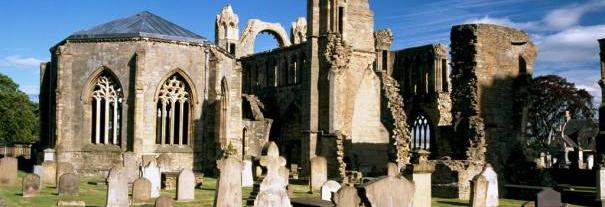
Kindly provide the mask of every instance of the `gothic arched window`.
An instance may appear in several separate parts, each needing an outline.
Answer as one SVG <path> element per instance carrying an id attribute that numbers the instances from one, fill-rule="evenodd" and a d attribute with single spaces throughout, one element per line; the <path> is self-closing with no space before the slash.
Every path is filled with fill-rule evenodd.
<path id="1" fill-rule="evenodd" d="M 91 143 L 96 144 L 111 144 L 120 145 L 121 113 L 122 108 L 121 104 L 123 100 L 122 90 L 115 80 L 110 74 L 102 73 L 96 80 L 91 97 L 92 115 L 92 124 Z"/>
<path id="2" fill-rule="evenodd" d="M 429 150 L 430 148 L 431 130 L 428 119 L 421 115 L 418 115 L 414 121 L 412 127 L 411 133 L 412 137 L 412 149 L 420 149 Z"/>
<path id="3" fill-rule="evenodd" d="M 169 145 L 189 145 L 190 107 L 190 88 L 181 76 L 176 73 L 166 80 L 161 87 L 157 98 L 156 117 L 156 144 Z"/>

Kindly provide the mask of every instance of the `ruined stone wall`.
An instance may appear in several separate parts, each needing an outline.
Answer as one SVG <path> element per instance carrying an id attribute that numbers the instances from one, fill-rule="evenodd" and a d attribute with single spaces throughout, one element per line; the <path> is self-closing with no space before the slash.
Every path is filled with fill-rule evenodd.
<path id="1" fill-rule="evenodd" d="M 468 159 L 471 163 L 480 164 L 487 162 L 491 163 L 499 174 L 500 182 L 506 184 L 505 177 L 514 175 L 508 173 L 513 171 L 515 160 L 509 160 L 511 153 L 515 153 L 515 148 L 521 148 L 520 141 L 522 133 L 522 112 L 524 107 L 515 102 L 520 86 L 515 84 L 516 80 L 531 75 L 531 70 L 537 50 L 526 33 L 515 29 L 500 26 L 483 24 L 453 26 L 451 34 L 452 80 L 452 113 L 454 117 L 453 123 L 458 141 L 461 145 L 457 147 L 458 153 L 454 155 L 464 159 Z"/>
<path id="2" fill-rule="evenodd" d="M 56 60 L 57 70 L 56 137 L 58 160 L 70 162 L 81 172 L 107 171 L 114 163 L 121 163 L 121 151 L 132 151 L 139 155 L 150 154 L 168 154 L 173 160 L 172 170 L 178 170 L 184 167 L 201 168 L 203 155 L 202 147 L 203 143 L 201 130 L 205 124 L 201 121 L 204 112 L 202 109 L 212 91 L 217 88 L 209 81 L 210 68 L 206 66 L 206 46 L 146 40 L 130 40 L 92 41 L 69 41 L 57 47 L 53 60 Z M 165 80 L 175 73 L 179 73 L 185 79 L 191 90 L 190 145 L 186 146 L 155 145 L 157 94 L 158 90 Z M 121 139 L 121 146 L 91 144 L 91 108 L 89 95 L 91 88 L 91 83 L 99 72 L 105 69 L 115 75 L 122 88 L 125 100 L 122 104 Z M 232 98 L 229 115 L 233 117 L 228 125 L 231 130 L 228 136 L 236 140 L 241 140 L 241 95 L 239 87 L 234 87 L 230 90 Z M 240 84 L 241 75 L 233 66 L 232 58 L 222 54 L 224 61 L 213 69 L 227 78 L 229 84 L 236 86 Z M 89 165 L 92 161 L 96 165 Z"/>
<path id="3" fill-rule="evenodd" d="M 431 44 L 412 48 L 408 48 L 392 52 L 393 60 L 392 69 L 389 71 L 391 76 L 396 79 L 400 86 L 400 92 L 405 102 L 405 108 L 408 119 L 409 125 L 413 127 L 413 123 L 418 116 L 424 116 L 430 121 L 431 141 L 430 149 L 432 157 L 450 156 L 451 150 L 449 144 L 451 136 L 446 136 L 450 129 L 452 117 L 451 112 L 450 88 L 448 72 L 448 49 L 445 45 L 439 44 Z"/>

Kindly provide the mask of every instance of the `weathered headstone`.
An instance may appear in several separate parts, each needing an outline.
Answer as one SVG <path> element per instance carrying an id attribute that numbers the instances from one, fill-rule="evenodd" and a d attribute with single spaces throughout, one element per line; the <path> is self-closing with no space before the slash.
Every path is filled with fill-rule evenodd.
<path id="1" fill-rule="evenodd" d="M 242 178 L 242 186 L 245 187 L 252 187 L 254 183 L 252 168 L 252 161 L 250 160 L 245 160 L 243 161 Z"/>
<path id="2" fill-rule="evenodd" d="M 75 201 L 71 200 L 73 201 L 58 201 L 57 206 L 60 207 L 85 207 L 86 205 L 85 201 Z"/>
<path id="3" fill-rule="evenodd" d="M 175 206 L 175 202 L 172 197 L 164 195 L 160 196 L 159 197 L 155 202 L 155 207 L 173 207 Z"/>
<path id="4" fill-rule="evenodd" d="M 33 197 L 39 194 L 41 188 L 40 184 L 41 184 L 39 175 L 34 174 L 27 174 L 23 177 L 22 184 L 22 197 Z"/>
<path id="5" fill-rule="evenodd" d="M 127 172 L 124 167 L 120 166 L 116 166 L 110 169 L 109 175 L 107 179 L 108 185 L 107 184 L 106 207 L 127 207 L 129 204 L 128 192 L 129 193 Z"/>
<path id="6" fill-rule="evenodd" d="M 220 171 L 219 181 L 217 183 L 217 188 L 215 199 L 215 207 L 236 207 L 242 206 L 242 190 L 241 192 L 242 182 L 241 176 L 242 168 L 242 164 L 237 158 L 231 157 L 227 157 L 227 158 L 217 161 L 217 166 Z"/>
<path id="7" fill-rule="evenodd" d="M 154 155 L 142 155 L 142 162 L 141 166 L 145 167 L 145 166 L 149 165 L 149 164 L 152 160 L 156 160 L 156 156 Z M 156 162 L 157 164 L 157 161 Z"/>
<path id="8" fill-rule="evenodd" d="M 42 166 L 40 165 L 34 165 L 33 172 L 34 174 L 38 175 L 40 183 L 39 185 L 41 189 L 43 185 L 43 179 L 44 171 Z"/>
<path id="9" fill-rule="evenodd" d="M 292 179 L 298 180 L 299 178 L 299 173 L 298 164 L 291 164 L 290 166 L 290 170 L 292 177 Z"/>
<path id="10" fill-rule="evenodd" d="M 59 179 L 63 174 L 70 173 L 74 173 L 74 168 L 72 164 L 67 162 L 57 162 L 56 171 L 56 178 Z"/>
<path id="11" fill-rule="evenodd" d="M 358 190 L 363 194 L 362 200 L 366 206 L 395 207 L 406 206 L 410 206 L 414 196 L 415 188 L 414 184 L 403 177 L 399 176 L 399 171 L 397 170 L 397 166 L 388 165 L 388 175 L 369 182 L 364 183 L 358 186 Z"/>
<path id="12" fill-rule="evenodd" d="M 289 173 L 290 175 L 289 169 L 288 169 L 284 166 L 283 166 L 279 168 L 279 171 L 280 177 L 281 175 L 284 180 L 286 185 L 289 185 Z"/>
<path id="13" fill-rule="evenodd" d="M 48 149 L 43 150 L 44 155 L 43 160 L 46 161 L 54 161 L 55 150 L 50 148 L 46 148 Z"/>
<path id="14" fill-rule="evenodd" d="M 178 176 L 177 182 L 177 201 L 190 201 L 194 200 L 195 196 L 194 192 L 196 183 L 195 176 L 192 170 L 188 169 L 182 169 Z"/>
<path id="15" fill-rule="evenodd" d="M 361 203 L 361 199 L 358 195 L 357 190 L 356 188 L 351 186 L 347 185 L 343 186 L 335 193 L 333 197 L 333 201 L 336 205 L 336 207 L 357 207 Z"/>
<path id="16" fill-rule="evenodd" d="M 338 182 L 331 180 L 330 180 L 325 183 L 324 184 L 321 189 L 321 198 L 322 200 L 331 201 L 332 199 L 332 193 L 334 193 L 338 191 L 341 187 L 341 186 Z"/>
<path id="17" fill-rule="evenodd" d="M 140 178 L 139 171 L 140 173 L 139 166 L 136 154 L 133 152 L 127 152 L 123 153 L 123 163 L 125 174 L 125 175 L 128 179 L 128 183 L 133 183 L 136 179 Z"/>
<path id="18" fill-rule="evenodd" d="M 45 161 L 42 163 L 43 175 L 42 177 L 41 175 L 42 181 L 45 185 L 46 184 L 53 186 L 56 184 L 56 162 L 52 161 Z"/>
<path id="19" fill-rule="evenodd" d="M 327 161 L 324 157 L 318 156 L 315 157 L 310 160 L 311 164 L 311 179 L 310 186 L 311 192 L 318 192 L 321 190 L 321 186 L 327 181 Z"/>
<path id="20" fill-rule="evenodd" d="M 594 155 L 589 155 L 587 158 L 587 169 L 592 170 L 594 166 Z"/>
<path id="21" fill-rule="evenodd" d="M 254 202 L 254 207 L 265 207 L 269 206 L 276 207 L 291 207 L 291 203 L 286 190 L 286 185 L 283 177 L 279 175 L 279 167 L 285 166 L 286 162 L 285 158 L 279 156 L 279 150 L 277 146 L 274 142 L 270 142 L 268 150 L 266 156 L 261 157 L 261 165 L 267 168 L 267 175 L 263 180 L 260 186 L 260 190 Z"/>
<path id="22" fill-rule="evenodd" d="M 431 177 L 434 170 L 434 166 L 429 163 L 428 160 L 429 152 L 425 150 L 420 150 L 416 153 L 418 154 L 418 159 L 412 166 L 412 179 L 414 183 L 416 191 L 414 195 L 413 203 L 414 207 L 431 207 L 432 187 Z"/>
<path id="23" fill-rule="evenodd" d="M 167 172 L 170 171 L 171 164 L 172 162 L 172 158 L 167 154 L 161 154 L 156 160 L 161 173 Z"/>
<path id="24" fill-rule="evenodd" d="M 145 167 L 143 169 L 143 177 L 148 179 L 151 183 L 151 196 L 152 198 L 156 198 L 160 196 L 161 181 L 161 177 L 160 170 L 157 165 L 155 161 L 156 160 L 151 160 L 149 164 Z"/>
<path id="25" fill-rule="evenodd" d="M 18 163 L 17 159 L 12 157 L 5 157 L 1 159 L 0 160 L 0 185 L 11 185 L 15 184 L 17 179 Z"/>
<path id="26" fill-rule="evenodd" d="M 487 179 L 484 175 L 480 174 L 476 176 L 475 176 L 471 182 L 471 194 L 469 206 L 474 207 L 485 207 L 487 206 L 488 186 L 489 184 Z"/>
<path id="27" fill-rule="evenodd" d="M 536 196 L 535 203 L 536 207 L 558 207 L 563 206 L 560 193 L 556 191 L 551 188 L 546 188 L 538 193 Z"/>
<path id="28" fill-rule="evenodd" d="M 148 202 L 151 198 L 151 183 L 148 179 L 144 178 L 139 178 L 133 183 L 132 194 L 132 199 L 133 203 L 137 204 L 140 203 L 144 203 Z"/>
<path id="29" fill-rule="evenodd" d="M 59 178 L 58 187 L 58 191 L 59 195 L 77 196 L 79 192 L 79 177 L 77 174 L 73 173 L 65 173 Z"/>
<path id="30" fill-rule="evenodd" d="M 486 164 L 486 165 L 482 172 L 480 173 L 487 179 L 488 183 L 487 197 L 486 204 L 487 207 L 495 207 L 499 205 L 498 184 L 498 180 L 496 172 L 495 172 L 490 164 Z"/>

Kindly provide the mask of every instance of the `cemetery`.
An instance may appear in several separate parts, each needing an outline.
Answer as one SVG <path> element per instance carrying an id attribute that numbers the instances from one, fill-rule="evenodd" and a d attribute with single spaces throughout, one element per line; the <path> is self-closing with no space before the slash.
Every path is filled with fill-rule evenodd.
<path id="1" fill-rule="evenodd" d="M 449 44 L 437 43 L 399 49 L 392 49 L 396 34 L 388 28 L 376 29 L 372 0 L 308 0 L 306 10 L 308 16 L 296 18 L 288 32 L 281 24 L 251 18 L 240 32 L 240 17 L 229 4 L 216 13 L 214 42 L 151 12 L 144 11 L 72 33 L 50 48 L 50 61 L 40 64 L 40 94 L 36 112 L 39 135 L 34 143 L 18 144 L 0 154 L 0 207 L 41 206 L 171 207 L 175 206 L 254 207 L 407 207 L 458 206 L 481 207 L 514 206 L 518 207 L 605 206 L 605 121 L 605 99 L 598 100 L 599 106 L 593 106 L 593 96 L 557 75 L 534 76 L 541 38 L 511 25 L 468 23 L 453 25 L 448 32 Z M 601 95 L 605 96 L 605 37 L 591 41 L 599 46 Z M 264 32 L 275 38 L 277 48 L 255 53 L 256 36 Z M 16 87 L 1 86 L 0 92 L 17 91 Z"/>

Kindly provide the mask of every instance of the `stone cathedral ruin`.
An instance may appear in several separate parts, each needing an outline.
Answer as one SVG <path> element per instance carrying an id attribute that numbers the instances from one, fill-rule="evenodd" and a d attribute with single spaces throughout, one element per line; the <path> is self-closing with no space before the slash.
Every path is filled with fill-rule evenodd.
<path id="1" fill-rule="evenodd" d="M 142 164 L 156 158 L 162 173 L 178 173 L 182 168 L 209 174 L 216 172 L 216 160 L 227 153 L 241 160 L 251 160 L 257 167 L 261 157 L 266 154 L 268 143 L 275 141 L 291 172 L 300 170 L 301 176 L 309 176 L 312 158 L 319 156 L 326 158 L 329 177 L 338 180 L 353 180 L 352 175 L 375 176 L 387 174 L 387 163 L 394 161 L 403 172 L 413 160 L 422 159 L 418 152 L 430 152 L 428 160 L 435 169 L 432 182 L 435 192 L 469 200 L 471 188 L 469 181 L 489 162 L 498 174 L 498 182 L 506 184 L 509 171 L 503 169 L 511 164 L 509 158 L 522 139 L 526 113 L 523 100 L 537 50 L 527 34 L 517 29 L 485 24 L 458 25 L 451 29 L 451 46 L 436 43 L 412 48 L 392 49 L 393 34 L 387 29 L 375 31 L 373 14 L 368 0 L 308 0 L 307 18 L 301 17 L 293 22 L 289 32 L 281 24 L 252 19 L 240 30 L 240 18 L 230 5 L 223 8 L 216 17 L 215 40 L 210 40 L 149 12 L 143 12 L 72 34 L 51 48 L 51 61 L 41 65 L 41 88 L 40 99 L 43 146 L 55 150 L 57 161 L 72 163 L 79 174 L 108 174 L 113 165 L 122 163 L 124 152 L 131 152 Z M 275 37 L 279 48 L 254 54 L 255 38 L 260 33 L 268 33 Z"/>

